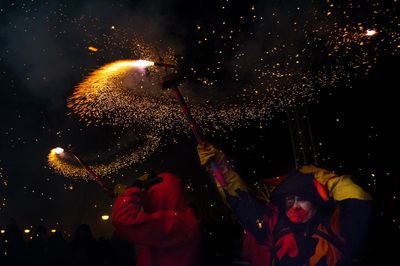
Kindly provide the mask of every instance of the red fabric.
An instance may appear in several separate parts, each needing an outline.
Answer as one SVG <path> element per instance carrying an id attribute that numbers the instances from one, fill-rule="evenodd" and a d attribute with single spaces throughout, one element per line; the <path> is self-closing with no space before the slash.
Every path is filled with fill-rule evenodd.
<path id="1" fill-rule="evenodd" d="M 329 196 L 326 188 L 314 178 L 313 181 L 315 187 L 317 191 L 320 196 L 324 201 L 328 201 L 329 200 Z"/>
<path id="2" fill-rule="evenodd" d="M 292 258 L 297 257 L 299 253 L 295 237 L 293 233 L 289 233 L 284 235 L 278 239 L 276 245 L 277 251 L 276 256 L 277 254 L 278 259 L 282 259 L 285 255 Z"/>
<path id="3" fill-rule="evenodd" d="M 293 233 L 288 233 L 283 235 L 277 239 L 273 239 L 272 234 L 269 234 L 262 244 L 256 242 L 255 238 L 250 233 L 246 231 L 243 237 L 243 245 L 242 250 L 243 258 L 254 266 L 268 266 L 273 265 L 273 250 L 275 250 L 277 258 L 280 260 L 286 257 L 293 258 L 299 255 L 298 247 Z M 278 210 L 276 207 L 272 207 L 274 212 L 272 216 L 264 216 L 264 225 L 268 227 L 270 232 L 273 231 L 278 221 Z"/>
<path id="4" fill-rule="evenodd" d="M 153 186 L 147 191 L 143 193 L 136 187 L 130 187 L 116 199 L 112 213 L 113 224 L 117 235 L 123 239 L 130 241 L 137 249 L 137 266 L 153 266 L 157 265 L 170 266 L 187 266 L 198 265 L 199 258 L 200 234 L 197 221 L 192 211 L 187 205 L 182 194 L 180 180 L 175 175 L 168 173 L 163 173 L 158 175 L 163 178 L 163 181 Z"/>
<path id="5" fill-rule="evenodd" d="M 243 237 L 242 255 L 244 260 L 250 262 L 252 266 L 268 266 L 272 265 L 273 252 L 274 246 L 274 242 L 272 234 L 268 234 L 268 235 L 262 244 L 258 243 L 251 233 L 245 230 Z M 263 217 L 264 222 L 263 225 L 267 227 L 270 233 L 276 225 L 278 217 L 278 209 L 271 205 L 273 212 L 272 217 L 268 216 Z"/>
<path id="6" fill-rule="evenodd" d="M 243 237 L 243 259 L 251 263 L 252 266 L 271 266 L 272 256 L 271 248 L 266 245 L 262 245 L 258 244 L 252 234 L 246 231 L 245 230 Z"/>
<path id="7" fill-rule="evenodd" d="M 288 176 L 279 176 L 277 177 L 265 179 L 262 180 L 263 183 L 267 185 L 276 186 L 277 186 L 284 181 L 287 177 Z"/>

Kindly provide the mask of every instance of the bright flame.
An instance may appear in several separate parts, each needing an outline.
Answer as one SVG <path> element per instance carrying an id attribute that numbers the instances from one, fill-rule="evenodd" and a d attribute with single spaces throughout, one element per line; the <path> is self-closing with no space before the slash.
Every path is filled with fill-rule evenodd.
<path id="1" fill-rule="evenodd" d="M 150 61 L 144 60 L 120 60 L 106 65 L 99 70 L 95 71 L 93 75 L 99 75 L 99 73 L 122 72 L 132 67 L 137 68 L 144 68 L 155 65 L 153 64 L 155 63 Z"/>
<path id="2" fill-rule="evenodd" d="M 51 232 L 54 233 L 56 232 L 56 229 L 52 229 Z"/>
<path id="3" fill-rule="evenodd" d="M 60 147 L 57 147 L 53 149 L 52 148 L 51 153 L 55 153 L 59 155 L 63 153 L 64 151 L 64 149 Z"/>
<path id="4" fill-rule="evenodd" d="M 102 214 L 101 219 L 105 221 L 109 219 L 109 215 L 103 215 Z"/>
<path id="5" fill-rule="evenodd" d="M 155 63 L 150 61 L 144 60 L 133 60 L 135 61 L 131 61 L 132 66 L 137 67 L 145 68 L 146 67 L 153 66 L 154 64 Z"/>
<path id="6" fill-rule="evenodd" d="M 92 51 L 93 52 L 97 52 L 98 50 L 98 48 L 92 46 L 88 46 L 88 50 Z"/>
<path id="7" fill-rule="evenodd" d="M 3 234 L 5 233 L 5 230 L 2 230 L 0 231 L 2 235 Z"/>
<path id="8" fill-rule="evenodd" d="M 25 229 L 24 232 L 28 234 L 29 232 L 30 234 L 30 229 Z"/>
<path id="9" fill-rule="evenodd" d="M 367 30 L 365 35 L 368 36 L 372 36 L 378 33 L 377 32 L 376 30 Z"/>

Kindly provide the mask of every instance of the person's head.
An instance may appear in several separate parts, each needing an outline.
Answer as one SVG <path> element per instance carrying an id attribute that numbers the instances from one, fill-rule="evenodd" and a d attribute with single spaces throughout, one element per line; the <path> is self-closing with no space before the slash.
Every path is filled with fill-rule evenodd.
<path id="1" fill-rule="evenodd" d="M 273 202 L 278 205 L 278 206 L 282 214 L 283 212 L 289 220 L 294 223 L 307 223 L 315 216 L 320 208 L 324 203 L 319 191 L 316 186 L 314 176 L 310 174 L 304 174 L 297 171 L 293 171 L 275 188 L 272 194 Z"/>
<path id="2" fill-rule="evenodd" d="M 187 207 L 187 203 L 183 194 L 181 187 L 181 180 L 175 175 L 171 173 L 167 172 L 157 174 L 157 178 L 158 177 L 162 178 L 162 181 L 153 185 L 148 189 L 146 191 L 143 200 L 143 207 L 146 212 L 150 212 L 172 210 L 180 211 Z"/>
<path id="3" fill-rule="evenodd" d="M 317 206 L 309 200 L 301 196 L 300 196 L 292 194 L 290 195 L 286 195 L 284 201 L 285 199 L 285 213 L 287 217 L 291 222 L 296 223 L 306 223 L 314 217 L 317 211 Z"/>
<path id="4" fill-rule="evenodd" d="M 39 225 L 36 229 L 35 233 L 35 237 L 38 238 L 42 239 L 46 239 L 48 235 L 47 234 L 47 230 L 45 226 L 43 225 Z"/>
<path id="5" fill-rule="evenodd" d="M 93 239 L 92 232 L 89 225 L 87 224 L 81 224 L 76 228 L 74 238 L 75 236 L 75 240 L 80 241 L 85 241 Z"/>

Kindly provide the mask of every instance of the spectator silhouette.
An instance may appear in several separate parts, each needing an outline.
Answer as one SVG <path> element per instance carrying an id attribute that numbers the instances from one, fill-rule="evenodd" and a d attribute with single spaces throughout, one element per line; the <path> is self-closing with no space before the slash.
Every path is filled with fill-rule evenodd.
<path id="1" fill-rule="evenodd" d="M 11 218 L 9 224 L 6 226 L 4 240 L 5 243 L 4 248 L 4 253 L 5 257 L 4 264 L 6 266 L 11 265 L 13 266 L 26 265 L 26 256 L 27 252 L 26 247 L 26 243 L 23 238 L 22 231 L 17 224 L 16 220 L 13 218 Z"/>
<path id="2" fill-rule="evenodd" d="M 101 258 L 99 255 L 99 249 L 97 241 L 93 238 L 91 228 L 86 224 L 81 224 L 75 231 L 74 238 L 71 243 L 70 266 L 94 266 L 101 265 Z"/>
<path id="3" fill-rule="evenodd" d="M 28 244 L 28 253 L 30 264 L 35 266 L 38 265 L 48 265 L 48 236 L 46 227 L 42 225 L 41 225 L 36 228 L 36 229 L 32 239 Z"/>
<path id="4" fill-rule="evenodd" d="M 48 245 L 48 259 L 49 265 L 53 265 L 64 266 L 68 265 L 67 259 L 70 252 L 68 244 L 66 240 L 65 240 L 61 231 L 56 231 L 56 232 L 52 234 L 49 238 Z"/>

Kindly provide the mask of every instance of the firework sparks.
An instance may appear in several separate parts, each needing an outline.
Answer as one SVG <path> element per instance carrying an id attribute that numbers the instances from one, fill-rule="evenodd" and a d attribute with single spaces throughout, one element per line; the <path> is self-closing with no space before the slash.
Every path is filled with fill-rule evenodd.
<path id="1" fill-rule="evenodd" d="M 75 89 L 74 93 L 68 100 L 68 106 L 83 119 L 89 123 L 93 121 L 96 123 L 110 122 L 116 125 L 122 124 L 128 127 L 138 123 L 142 125 L 147 123 L 144 121 L 156 121 L 161 118 L 162 108 L 161 102 L 168 103 L 168 99 L 159 88 L 159 81 L 146 77 L 146 72 L 143 67 L 148 61 L 123 60 L 112 63 L 105 66 L 94 72 Z"/>
<path id="2" fill-rule="evenodd" d="M 374 15 L 364 22 L 353 20 L 350 15 L 357 8 L 350 3 L 339 7 L 331 5 L 319 5 L 293 6 L 290 19 L 286 15 L 288 10 L 279 5 L 269 9 L 258 8 L 254 5 L 249 6 L 253 16 L 232 18 L 232 25 L 223 20 L 222 27 L 212 23 L 208 27 L 196 24 L 197 43 L 200 48 L 211 46 L 214 41 L 215 50 L 208 51 L 215 56 L 204 65 L 189 62 L 188 71 L 195 75 L 205 75 L 196 79 L 206 88 L 194 90 L 184 83 L 181 90 L 188 101 L 194 117 L 202 127 L 211 132 L 245 125 L 246 121 L 270 119 L 274 113 L 282 111 L 296 104 L 314 101 L 322 88 L 334 88 L 340 82 L 350 84 L 351 76 L 353 72 L 368 74 L 378 60 L 382 40 L 380 36 L 387 37 L 385 41 L 398 48 L 399 35 L 389 28 L 385 29 L 379 26 Z M 87 123 L 99 125 L 106 124 L 129 127 L 137 125 L 143 126 L 154 132 L 169 130 L 181 131 L 187 128 L 172 97 L 158 88 L 162 72 L 157 68 L 157 64 L 143 64 L 138 71 L 131 71 L 134 66 L 127 62 L 126 66 L 112 73 L 96 71 L 77 87 L 73 95 L 69 100 L 69 107 Z M 155 49 L 138 38 L 132 42 L 128 36 L 119 46 L 132 49 L 132 58 L 144 58 L 152 62 L 158 61 L 160 56 Z M 171 66 L 176 65 L 175 53 L 168 47 L 170 56 L 161 55 Z M 233 73 L 230 81 L 231 89 L 222 84 L 227 80 L 224 65 L 229 65 L 229 72 Z M 226 64 L 227 54 L 234 56 L 233 60 Z M 244 31 L 241 24 L 252 28 L 251 32 Z M 112 40 L 106 40 L 112 46 Z M 120 27 L 117 32 L 122 33 Z"/>
<path id="3" fill-rule="evenodd" d="M 97 52 L 98 50 L 99 49 L 93 46 L 88 46 L 88 50 L 93 52 Z"/>
<path id="4" fill-rule="evenodd" d="M 101 176 L 106 176 L 112 173 L 114 173 L 121 169 L 129 166 L 133 164 L 143 162 L 148 156 L 154 152 L 159 145 L 160 137 L 148 136 L 141 147 L 125 155 L 117 156 L 112 162 L 105 164 L 100 164 L 88 165 L 95 173 Z M 48 163 L 51 168 L 57 172 L 67 177 L 86 180 L 86 181 L 91 179 L 88 173 L 81 165 L 77 163 L 76 159 L 67 152 L 64 152 L 62 148 L 53 148 L 48 155 Z"/>
<path id="5" fill-rule="evenodd" d="M 4 168 L 0 167 L 0 190 L 2 193 L 0 195 L 0 211 L 4 209 L 6 206 L 7 199 L 6 198 L 4 191 L 5 189 L 8 185 L 8 179 L 3 173 L 3 169 Z"/>

